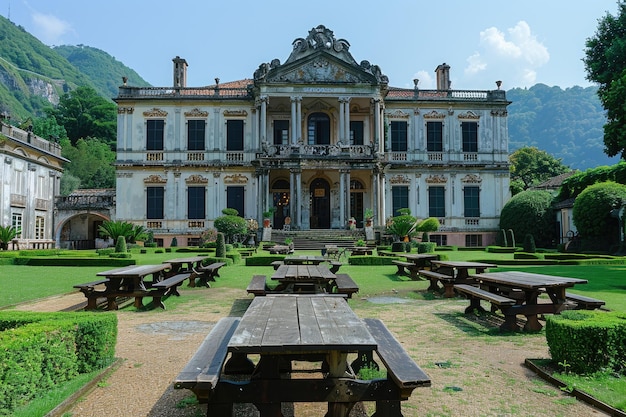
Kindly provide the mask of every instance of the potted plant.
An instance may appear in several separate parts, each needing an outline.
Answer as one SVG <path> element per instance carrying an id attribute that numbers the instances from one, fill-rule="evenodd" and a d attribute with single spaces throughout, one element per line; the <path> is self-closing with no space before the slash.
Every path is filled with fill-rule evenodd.
<path id="1" fill-rule="evenodd" d="M 366 246 L 366 242 L 362 239 L 360 239 L 356 241 L 355 244 L 356 247 L 364 247 Z"/>
<path id="2" fill-rule="evenodd" d="M 370 227 L 372 226 L 373 214 L 373 210 L 370 208 L 366 208 L 364 212 L 365 224 L 366 227 Z"/>
<path id="3" fill-rule="evenodd" d="M 265 228 L 269 228 L 270 226 L 274 211 L 275 211 L 275 208 L 273 207 L 267 210 L 268 211 L 263 212 L 263 227 Z"/>

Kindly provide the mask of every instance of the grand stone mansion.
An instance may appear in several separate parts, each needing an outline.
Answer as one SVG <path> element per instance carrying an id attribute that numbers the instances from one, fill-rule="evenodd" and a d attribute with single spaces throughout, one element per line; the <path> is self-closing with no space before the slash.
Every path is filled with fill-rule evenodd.
<path id="1" fill-rule="evenodd" d="M 225 207 L 237 209 L 241 216 L 262 221 L 263 213 L 274 207 L 273 228 L 281 228 L 287 222 L 292 230 L 344 229 L 352 217 L 361 228 L 366 208 L 374 212 L 374 227 L 381 226 L 400 209 L 408 207 L 416 218 L 438 217 L 442 227 L 430 237 L 442 244 L 477 247 L 494 243 L 498 228 L 500 210 L 509 197 L 508 131 L 506 94 L 497 81 L 495 90 L 472 91 L 451 89 L 450 67 L 444 63 L 436 67 L 437 90 L 420 90 L 416 79 L 413 88 L 392 88 L 380 67 L 363 59 L 359 64 L 350 53 L 350 44 L 322 25 L 310 30 L 306 37 L 293 40 L 291 53 L 283 64 L 277 59 L 261 64 L 249 79 L 200 87 L 187 87 L 187 62 L 179 57 L 173 58 L 173 85 L 169 87 L 133 87 L 124 82 L 115 101 L 118 105 L 117 174 L 116 219 L 143 225 L 167 246 L 175 236 L 179 244 L 193 244 L 201 232 L 210 227 Z"/>

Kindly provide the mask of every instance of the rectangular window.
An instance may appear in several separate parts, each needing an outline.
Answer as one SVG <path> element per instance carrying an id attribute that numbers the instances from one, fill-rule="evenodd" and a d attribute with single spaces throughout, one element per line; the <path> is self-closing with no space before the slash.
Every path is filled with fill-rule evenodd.
<path id="1" fill-rule="evenodd" d="M 150 151 L 164 150 L 164 120 L 147 120 L 146 129 L 147 134 L 146 149 Z"/>
<path id="2" fill-rule="evenodd" d="M 479 187 L 476 186 L 464 187 L 464 217 L 471 217 L 475 218 L 480 217 L 480 202 L 479 195 L 480 191 Z"/>
<path id="3" fill-rule="evenodd" d="M 465 246 L 468 247 L 481 247 L 482 245 L 482 235 L 466 235 L 465 238 Z"/>
<path id="4" fill-rule="evenodd" d="M 364 126 L 363 121 L 350 121 L 350 145 L 364 145 Z"/>
<path id="5" fill-rule="evenodd" d="M 227 120 L 227 151 L 244 151 L 244 120 Z"/>
<path id="6" fill-rule="evenodd" d="M 187 120 L 187 149 L 190 151 L 200 151 L 205 150 L 205 132 L 206 122 L 203 120 Z"/>
<path id="7" fill-rule="evenodd" d="M 228 186 L 226 192 L 227 190 L 227 208 L 237 209 L 238 215 L 242 217 L 244 216 L 244 186 Z"/>
<path id="8" fill-rule="evenodd" d="M 463 152 L 478 152 L 478 133 L 477 131 L 478 127 L 478 123 L 474 122 L 461 122 L 462 134 L 462 142 Z"/>
<path id="9" fill-rule="evenodd" d="M 15 169 L 13 175 L 11 179 L 11 187 L 12 193 L 19 195 L 26 195 L 25 189 L 25 185 L 26 175 L 22 170 Z"/>
<path id="10" fill-rule="evenodd" d="M 427 152 L 443 152 L 443 139 L 442 132 L 443 122 L 427 122 Z"/>
<path id="11" fill-rule="evenodd" d="M 289 144 L 289 120 L 274 120 L 274 145 L 278 145 Z"/>
<path id="12" fill-rule="evenodd" d="M 435 217 L 440 218 L 445 217 L 445 187 L 429 187 L 428 191 L 429 207 L 429 217 Z"/>
<path id="13" fill-rule="evenodd" d="M 391 152 L 406 152 L 408 148 L 408 138 L 407 134 L 408 130 L 407 126 L 407 122 L 401 121 L 391 121 Z"/>
<path id="14" fill-rule="evenodd" d="M 392 189 L 392 216 L 397 216 L 401 214 L 397 211 L 400 209 L 404 209 L 409 208 L 409 195 L 408 186 L 393 186 Z"/>
<path id="15" fill-rule="evenodd" d="M 44 239 L 45 237 L 45 218 L 42 216 L 38 216 L 36 217 L 35 226 L 35 239 Z"/>
<path id="16" fill-rule="evenodd" d="M 188 188 L 188 219 L 205 219 L 206 215 L 205 207 L 206 208 L 205 202 L 206 188 L 201 186 L 194 186 Z"/>
<path id="17" fill-rule="evenodd" d="M 147 219 L 164 219 L 164 187 L 147 187 L 147 213 L 146 215 Z"/>
<path id="18" fill-rule="evenodd" d="M 22 213 L 18 213 L 14 212 L 12 214 L 12 225 L 16 230 L 17 231 L 16 238 L 22 238 Z"/>
<path id="19" fill-rule="evenodd" d="M 447 244 L 447 235 L 441 235 L 437 234 L 435 235 L 430 235 L 429 238 L 430 242 L 433 242 L 437 244 L 437 246 L 446 246 Z"/>

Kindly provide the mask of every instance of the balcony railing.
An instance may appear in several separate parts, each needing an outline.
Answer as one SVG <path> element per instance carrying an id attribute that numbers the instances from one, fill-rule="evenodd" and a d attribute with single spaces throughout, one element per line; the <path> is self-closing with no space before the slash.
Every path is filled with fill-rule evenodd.
<path id="1" fill-rule="evenodd" d="M 384 99 L 388 101 L 428 100 L 463 101 L 506 101 L 506 92 L 503 90 L 431 90 L 409 89 L 395 88 L 391 87 L 388 94 Z"/>
<path id="2" fill-rule="evenodd" d="M 4 123 L 0 123 L 1 127 L 0 132 L 6 136 L 22 142 L 41 151 L 60 157 L 61 155 L 61 148 L 58 143 L 46 140 L 29 132 Z M 0 147 L 2 147 L 2 143 L 0 140 Z"/>
<path id="3" fill-rule="evenodd" d="M 218 98 L 222 99 L 237 98 L 253 98 L 248 88 L 223 88 L 218 86 L 177 88 L 171 87 L 130 87 L 126 86 L 119 88 L 118 94 L 118 98 L 169 98 L 180 99 L 181 97 L 204 98 Z"/>
<path id="4" fill-rule="evenodd" d="M 115 195 L 108 195 L 104 196 L 100 195 L 81 195 L 79 196 L 72 195 L 68 196 L 55 198 L 55 205 L 58 210 L 68 210 L 107 209 L 114 208 L 116 203 L 115 199 Z"/>

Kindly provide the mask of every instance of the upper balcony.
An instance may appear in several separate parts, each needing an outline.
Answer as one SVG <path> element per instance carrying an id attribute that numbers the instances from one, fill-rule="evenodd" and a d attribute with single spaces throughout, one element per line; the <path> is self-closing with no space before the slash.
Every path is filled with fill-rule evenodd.
<path id="1" fill-rule="evenodd" d="M 139 87 L 123 86 L 119 87 L 117 99 L 169 99 L 180 99 L 182 98 L 189 99 L 252 99 L 253 97 L 249 88 L 235 87 L 222 87 L 218 86 L 197 87 Z"/>
<path id="2" fill-rule="evenodd" d="M 59 144 L 55 142 L 46 140 L 34 134 L 30 130 L 26 131 L 0 121 L 0 130 L 1 134 L 29 148 L 37 150 L 41 152 L 47 153 L 56 157 L 61 157 L 61 148 Z M 0 135 L 0 148 L 2 145 L 2 138 Z"/>
<path id="3" fill-rule="evenodd" d="M 432 90 L 406 89 L 390 87 L 385 98 L 386 101 L 413 101 L 417 100 L 424 101 L 454 101 L 465 102 L 469 101 L 478 102 L 506 102 L 506 94 L 505 90 Z"/>

